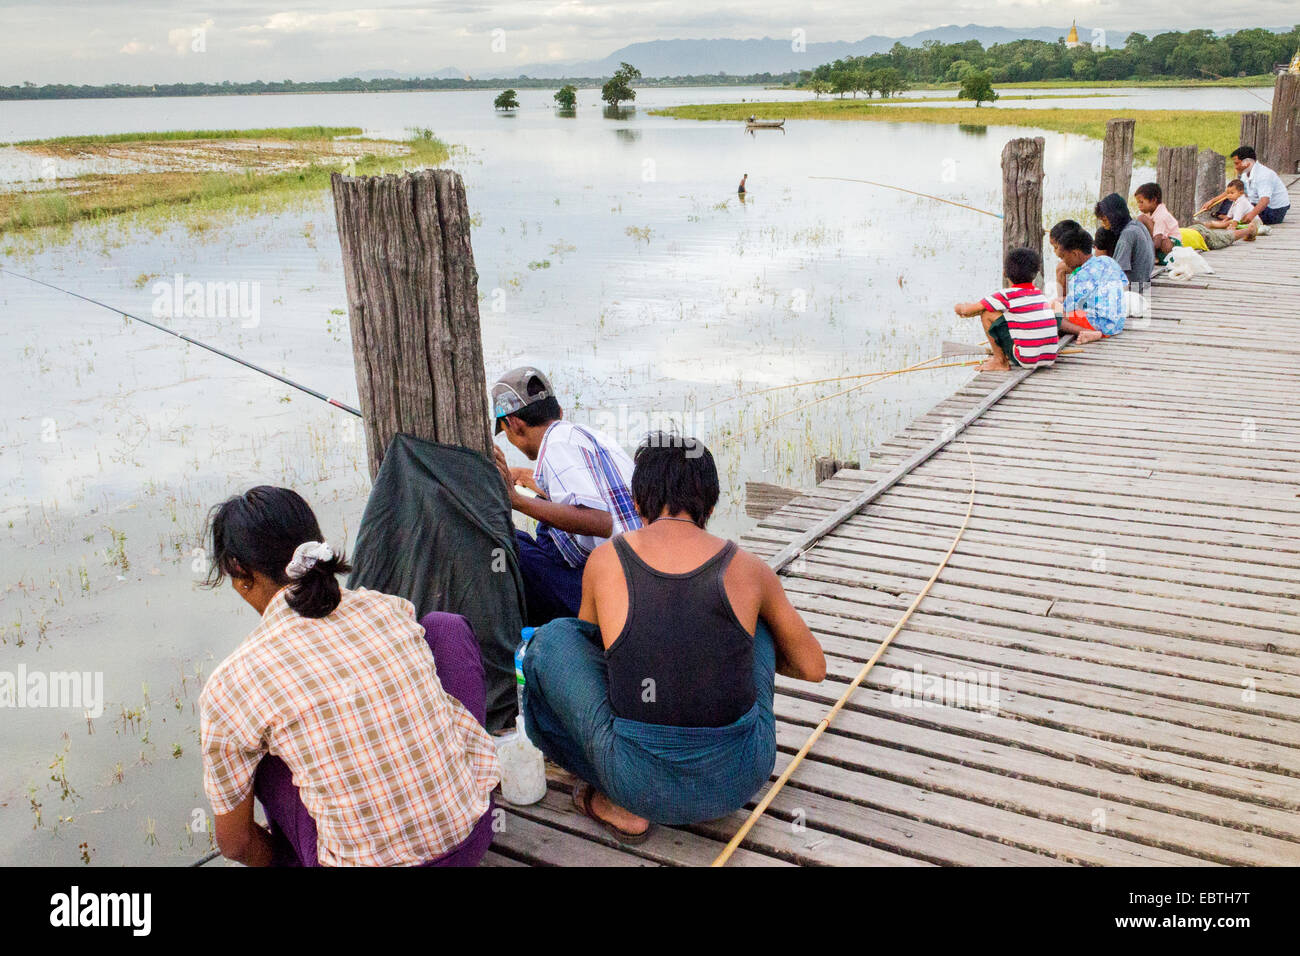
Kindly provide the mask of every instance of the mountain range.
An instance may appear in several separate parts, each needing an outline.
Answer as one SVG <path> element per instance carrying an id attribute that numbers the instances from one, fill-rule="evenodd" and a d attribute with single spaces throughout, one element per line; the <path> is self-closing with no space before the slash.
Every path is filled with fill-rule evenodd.
<path id="1" fill-rule="evenodd" d="M 1022 39 L 1034 39 L 1053 42 L 1067 34 L 1070 27 L 989 27 L 970 24 L 942 26 L 901 37 L 874 35 L 855 41 L 807 42 L 804 51 L 794 51 L 791 39 L 769 38 L 743 40 L 729 39 L 689 39 L 655 40 L 629 44 L 600 59 L 526 64 L 504 69 L 462 70 L 452 66 L 418 74 L 387 70 L 368 70 L 354 75 L 362 79 L 461 78 L 470 75 L 477 79 L 528 77 L 543 79 L 570 77 L 607 77 L 625 60 L 636 66 L 646 78 L 717 74 L 748 75 L 768 72 L 776 74 L 810 68 L 840 58 L 886 52 L 896 43 L 914 47 L 931 40 L 950 44 L 975 39 L 985 46 Z M 1106 40 L 1109 45 L 1123 45 L 1127 32 L 1107 31 Z M 1079 38 L 1087 43 L 1093 37 L 1091 28 L 1079 26 Z"/>

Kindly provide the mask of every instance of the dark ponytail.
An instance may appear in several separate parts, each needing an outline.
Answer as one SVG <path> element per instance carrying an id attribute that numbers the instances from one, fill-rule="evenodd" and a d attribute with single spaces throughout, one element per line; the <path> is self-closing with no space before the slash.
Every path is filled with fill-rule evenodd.
<path id="1" fill-rule="evenodd" d="M 291 579 L 286 571 L 298 546 L 306 542 L 325 541 L 318 522 L 305 500 L 293 490 L 268 486 L 258 486 L 215 507 L 209 515 L 207 536 L 211 544 L 212 563 L 206 585 L 214 588 L 228 576 L 247 580 L 255 572 L 268 577 L 278 585 L 288 585 L 287 603 L 296 613 L 309 618 L 324 618 L 336 609 L 341 599 L 341 590 L 336 576 L 352 570 L 343 553 L 336 549 L 333 558 L 318 561 L 299 578 Z"/>

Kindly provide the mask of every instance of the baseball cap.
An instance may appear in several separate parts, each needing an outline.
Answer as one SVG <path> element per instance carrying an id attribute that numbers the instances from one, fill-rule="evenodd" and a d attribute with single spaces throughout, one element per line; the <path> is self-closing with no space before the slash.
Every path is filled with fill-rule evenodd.
<path id="1" fill-rule="evenodd" d="M 553 388 L 545 375 L 533 366 L 520 366 L 505 373 L 491 386 L 490 393 L 495 422 L 494 433 L 499 433 L 502 428 L 502 419 L 517 412 L 523 408 L 554 396 Z M 530 384 L 534 387 L 530 393 Z"/>

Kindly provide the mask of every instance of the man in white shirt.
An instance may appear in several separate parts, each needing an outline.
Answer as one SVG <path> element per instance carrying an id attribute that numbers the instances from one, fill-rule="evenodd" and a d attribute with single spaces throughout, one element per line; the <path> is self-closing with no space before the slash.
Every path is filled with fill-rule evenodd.
<path id="1" fill-rule="evenodd" d="M 521 530 L 516 531 L 530 626 L 538 626 L 558 617 L 576 616 L 580 608 L 582 572 L 593 548 L 612 536 L 642 526 L 630 493 L 633 461 L 614 441 L 588 428 L 565 421 L 550 381 L 537 369 L 525 366 L 508 371 L 490 388 L 497 431 L 537 465 L 532 469 L 510 467 L 499 447 L 494 456 L 508 491 L 512 508 L 538 521 L 536 538 Z M 526 494 L 519 487 L 532 491 L 536 497 Z"/>
<path id="2" fill-rule="evenodd" d="M 1248 146 L 1241 146 L 1230 154 L 1238 177 L 1246 184 L 1246 196 L 1252 207 L 1240 221 L 1245 225 L 1257 217 L 1263 225 L 1271 226 L 1282 222 L 1290 205 L 1290 197 L 1286 187 L 1277 173 L 1257 160 L 1255 150 Z"/>

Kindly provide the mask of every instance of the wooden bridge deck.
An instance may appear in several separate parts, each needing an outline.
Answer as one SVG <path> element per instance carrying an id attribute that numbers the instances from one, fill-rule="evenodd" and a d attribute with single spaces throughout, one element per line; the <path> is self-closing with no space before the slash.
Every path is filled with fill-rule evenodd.
<path id="1" fill-rule="evenodd" d="M 1300 224 L 1288 223 L 1261 240 L 1212 253 L 1209 288 L 1158 286 L 1152 321 L 1029 376 L 945 448 L 818 543 L 784 574 L 785 586 L 826 649 L 830 675 L 820 687 L 778 678 L 778 774 L 886 634 L 942 558 L 966 511 L 973 462 L 977 496 L 968 530 L 930 594 L 728 865 L 1300 864 L 1300 438 Z M 706 865 L 746 815 L 683 829 L 662 828 L 641 848 L 624 849 L 570 807 L 565 780 L 557 779 L 541 805 L 510 810 L 488 864 Z M 768 556 L 908 458 L 1005 381 L 1007 374 L 983 374 L 883 446 L 867 470 L 842 472 L 759 523 L 743 543 Z M 997 675 L 996 714 L 953 706 L 900 706 L 892 692 L 917 667 L 927 674 Z"/>

